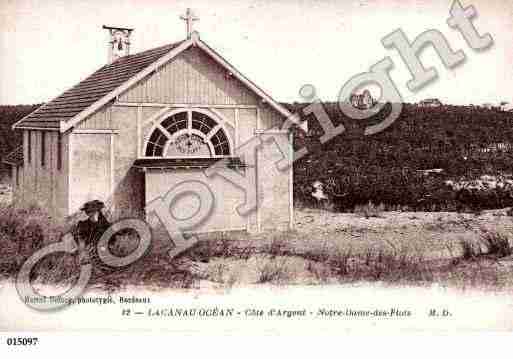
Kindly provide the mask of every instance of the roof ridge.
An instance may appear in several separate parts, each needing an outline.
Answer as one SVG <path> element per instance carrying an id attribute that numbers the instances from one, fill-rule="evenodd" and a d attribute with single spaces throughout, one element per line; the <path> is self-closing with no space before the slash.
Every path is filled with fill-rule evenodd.
<path id="1" fill-rule="evenodd" d="M 191 46 L 196 46 L 203 51 L 222 67 L 229 72 L 251 91 L 261 98 L 263 102 L 267 103 L 275 110 L 286 118 L 290 118 L 292 122 L 296 122 L 289 110 L 276 101 L 268 94 L 245 76 L 218 53 L 201 40 L 196 32 L 190 39 L 161 46 L 131 55 L 122 57 L 110 64 L 104 66 L 72 88 L 55 98 L 40 110 L 35 111 L 15 124 L 12 128 L 38 129 L 42 130 L 51 129 L 65 132 L 109 102 L 115 97 L 119 96 L 133 85 Z"/>
<path id="2" fill-rule="evenodd" d="M 142 55 L 147 55 L 155 51 L 162 50 L 172 49 L 180 44 L 186 40 L 182 40 L 176 42 L 170 43 L 156 47 L 140 51 L 136 53 L 130 54 L 126 56 L 123 56 L 112 62 L 104 65 L 102 68 L 117 64 L 121 62 L 121 61 L 125 61 L 129 59 L 133 59 L 135 57 L 145 57 Z M 98 72 L 99 70 L 95 71 Z"/>

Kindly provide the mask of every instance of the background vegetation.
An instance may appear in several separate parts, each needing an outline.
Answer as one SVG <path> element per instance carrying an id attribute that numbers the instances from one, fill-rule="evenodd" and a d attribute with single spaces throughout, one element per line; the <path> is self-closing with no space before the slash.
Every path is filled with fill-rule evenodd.
<path id="1" fill-rule="evenodd" d="M 312 183 L 317 180 L 322 182 L 331 205 L 338 210 L 352 209 L 357 205 L 365 204 L 369 202 L 382 203 L 388 208 L 407 207 L 411 210 L 475 210 L 513 206 L 511 175 L 513 159 L 513 113 L 467 106 L 444 106 L 426 109 L 413 104 L 405 104 L 399 118 L 387 130 L 372 136 L 363 135 L 366 126 L 382 121 L 391 109 L 386 108 L 368 120 L 360 122 L 348 119 L 339 109 L 335 102 L 323 105 L 334 124 L 344 124 L 346 131 L 323 145 L 318 141 L 324 132 L 313 116 L 303 117 L 309 121 L 310 130 L 308 136 L 296 136 L 296 148 L 307 147 L 310 153 L 294 164 L 295 199 L 298 203 L 309 206 L 319 205 L 319 201 L 312 197 Z M 300 112 L 307 104 L 297 104 L 287 105 L 293 112 Z M 427 173 L 428 169 L 442 169 L 441 173 Z M 482 175 L 492 176 L 482 182 Z"/>
<path id="2" fill-rule="evenodd" d="M 41 105 L 18 105 L 14 106 L 0 106 L 0 160 L 14 149 L 21 144 L 21 133 L 18 131 L 12 131 L 11 127 L 14 123 L 27 115 L 39 107 Z M 0 182 L 4 176 L 9 173 L 9 167 L 0 161 Z"/>

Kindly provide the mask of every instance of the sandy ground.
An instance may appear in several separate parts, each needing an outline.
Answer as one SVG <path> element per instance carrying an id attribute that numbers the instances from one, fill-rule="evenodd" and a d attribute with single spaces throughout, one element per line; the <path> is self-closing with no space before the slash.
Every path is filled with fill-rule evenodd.
<path id="1" fill-rule="evenodd" d="M 146 286 L 125 286 L 115 292 L 107 292 L 91 286 L 84 295 L 90 297 L 112 295 L 116 303 L 107 305 L 83 304 L 50 313 L 30 309 L 19 298 L 12 280 L 0 280 L 0 330 L 159 330 L 189 332 L 262 332 L 302 332 L 314 328 L 318 330 L 376 330 L 452 331 L 489 329 L 513 330 L 513 298 L 510 291 L 470 286 L 465 288 L 444 286 L 435 281 L 422 286 L 386 283 L 380 281 L 344 283 L 335 277 L 320 281 L 312 270 L 311 261 L 296 255 L 274 255 L 259 253 L 246 258 L 226 257 L 212 258 L 206 262 L 186 260 L 183 265 L 193 266 L 198 278 L 190 289 L 174 289 Z M 254 236 L 235 238 L 239 247 L 266 247 L 277 241 L 284 241 L 298 252 L 321 248 L 332 254 L 337 250 L 349 250 L 356 255 L 371 250 L 385 250 L 393 253 L 408 251 L 433 261 L 459 257 L 461 250 L 459 242 L 462 238 L 478 241 L 482 230 L 493 230 L 511 234 L 513 227 L 512 217 L 506 216 L 506 210 L 488 211 L 478 214 L 399 212 L 384 212 L 377 218 L 364 218 L 357 214 L 328 212 L 320 210 L 301 209 L 296 211 L 296 229 L 290 232 L 264 233 Z M 501 274 L 509 282 L 513 277 L 513 256 L 498 259 L 459 263 L 453 270 L 456 274 L 464 276 L 470 284 L 479 272 L 477 280 L 486 279 L 488 269 L 500 268 Z M 148 312 L 155 309 L 184 308 L 213 308 L 231 308 L 240 313 L 231 318 L 205 317 L 184 318 L 150 317 Z M 322 308 L 328 309 L 385 310 L 395 309 L 413 312 L 409 318 L 335 318 L 315 315 Z M 255 317 L 246 315 L 246 310 L 259 309 L 266 311 L 274 308 L 293 310 L 305 310 L 310 313 L 306 318 Z M 269 266 L 280 266 L 281 277 L 276 281 L 261 282 L 262 271 Z M 150 298 L 150 304 L 121 304 L 119 296 Z M 443 319 L 430 317 L 428 313 L 432 308 L 450 310 L 451 316 Z M 38 290 L 47 295 L 56 294 L 61 291 L 38 284 Z M 122 316 L 123 309 L 141 312 L 138 316 Z"/>
<path id="2" fill-rule="evenodd" d="M 302 209 L 295 212 L 296 226 L 294 231 L 282 233 L 264 233 L 237 241 L 231 245 L 242 249 L 246 247 L 259 248 L 266 252 L 277 242 L 285 245 L 280 250 L 292 250 L 293 254 L 272 256 L 268 253 L 252 255 L 248 258 L 237 258 L 230 256 L 223 258 L 213 258 L 206 263 L 193 263 L 194 268 L 184 267 L 189 270 L 195 270 L 200 277 L 229 285 L 257 284 L 262 281 L 262 271 L 278 272 L 276 283 L 303 285 L 322 284 L 339 284 L 342 278 L 326 274 L 326 264 L 309 260 L 304 254 L 320 252 L 332 255 L 338 253 L 350 253 L 349 267 L 353 266 L 371 253 L 375 259 L 379 252 L 385 252 L 398 256 L 404 255 L 418 258 L 435 272 L 436 280 L 445 285 L 486 286 L 490 291 L 499 286 L 503 289 L 513 289 L 513 255 L 502 258 L 482 258 L 478 261 L 460 261 L 463 251 L 461 241 L 479 243 L 485 249 L 481 239 L 484 230 L 505 233 L 513 243 L 513 218 L 506 215 L 507 209 L 488 211 L 477 214 L 468 214 L 437 212 L 384 212 L 377 218 L 365 218 L 359 215 L 350 213 L 333 213 L 321 210 Z M 444 266 L 450 266 L 450 273 L 444 274 Z M 455 260 L 459 262 L 455 265 L 450 264 Z"/>
<path id="3" fill-rule="evenodd" d="M 465 213 L 443 212 L 383 212 L 379 218 L 366 218 L 356 214 L 348 213 L 334 213 L 321 210 L 303 209 L 295 211 L 297 237 L 319 242 L 326 242 L 344 249 L 351 248 L 356 252 L 382 248 L 399 252 L 404 249 L 410 252 L 422 254 L 426 258 L 441 258 L 457 256 L 462 252 L 459 243 L 462 239 L 478 240 L 482 230 L 495 231 L 513 234 L 513 217 L 506 215 L 507 209 L 484 211 L 478 215 Z"/>
<path id="4" fill-rule="evenodd" d="M 463 252 L 461 241 L 479 243 L 484 231 L 496 231 L 506 234 L 513 241 L 513 218 L 506 215 L 508 209 L 485 211 L 479 214 L 470 214 L 443 212 L 383 212 L 376 218 L 367 218 L 351 213 L 334 213 L 321 210 L 303 209 L 295 211 L 296 229 L 286 232 L 268 232 L 250 236 L 233 234 L 228 235 L 228 249 L 219 251 L 212 259 L 192 255 L 178 267 L 199 277 L 203 286 L 240 286 L 266 283 L 261 274 L 268 271 L 274 278 L 270 282 L 289 285 L 338 284 L 347 279 L 333 274 L 326 262 L 310 259 L 318 253 L 333 255 L 350 253 L 348 268 L 356 268 L 370 253 L 374 262 L 381 251 L 399 257 L 403 255 L 418 258 L 435 273 L 436 279 L 428 280 L 448 285 L 479 286 L 481 282 L 489 289 L 513 289 L 513 257 L 495 258 L 484 257 L 477 261 L 459 261 Z M 156 244 L 157 251 L 166 252 L 168 248 Z M 279 247 L 277 254 L 271 248 L 275 245 Z M 157 243 L 166 243 L 156 239 Z M 455 259 L 457 265 L 451 265 Z"/>

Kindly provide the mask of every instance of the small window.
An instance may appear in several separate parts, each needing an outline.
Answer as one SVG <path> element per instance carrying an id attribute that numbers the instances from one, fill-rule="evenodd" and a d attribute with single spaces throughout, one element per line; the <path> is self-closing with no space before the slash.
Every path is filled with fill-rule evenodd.
<path id="1" fill-rule="evenodd" d="M 32 131 L 27 131 L 28 133 L 27 138 L 28 156 L 28 163 L 31 163 L 32 153 Z"/>
<path id="2" fill-rule="evenodd" d="M 60 170 L 61 170 L 62 166 L 62 136 L 59 132 L 58 134 L 57 139 L 57 169 Z"/>
<path id="3" fill-rule="evenodd" d="M 167 141 L 167 138 L 165 134 L 157 128 L 152 134 L 149 140 L 146 151 L 146 156 L 154 156 L 161 157 L 163 154 L 163 150 Z"/>
<path id="4" fill-rule="evenodd" d="M 42 131 L 44 132 L 41 132 L 41 167 L 44 167 L 45 165 L 46 141 L 46 132 Z"/>

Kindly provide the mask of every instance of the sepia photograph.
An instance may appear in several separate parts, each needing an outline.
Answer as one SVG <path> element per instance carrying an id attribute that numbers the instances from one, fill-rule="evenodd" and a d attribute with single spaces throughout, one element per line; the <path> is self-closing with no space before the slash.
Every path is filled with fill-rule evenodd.
<path id="1" fill-rule="evenodd" d="M 147 0 L 5 0 L 0 3 L 0 333 L 15 332 L 2 338 L 0 346 L 11 350 L 44 345 L 37 332 L 85 333 L 150 331 L 184 333 L 415 333 L 512 332 L 513 324 L 513 2 L 507 0 Z"/>

